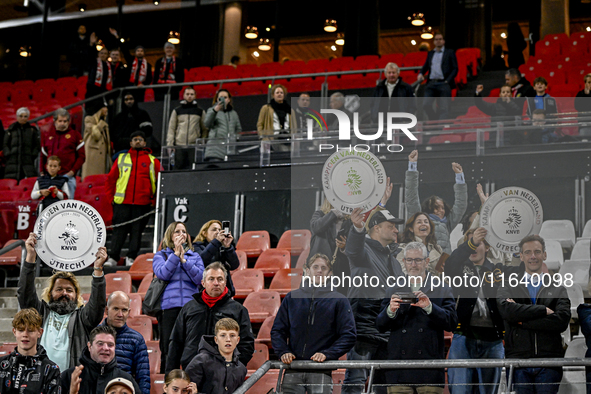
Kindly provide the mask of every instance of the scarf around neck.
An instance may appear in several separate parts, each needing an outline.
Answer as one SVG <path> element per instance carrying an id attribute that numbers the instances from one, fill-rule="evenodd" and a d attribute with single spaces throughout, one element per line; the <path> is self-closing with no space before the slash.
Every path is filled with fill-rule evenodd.
<path id="1" fill-rule="evenodd" d="M 429 214 L 429 216 L 433 221 L 442 223 L 447 224 L 447 217 L 441 218 L 438 216 L 434 214 Z"/>
<path id="2" fill-rule="evenodd" d="M 270 104 L 274 111 L 277 115 L 278 116 L 281 129 L 284 129 L 285 122 L 287 114 L 291 112 L 291 108 L 289 104 L 284 100 L 282 104 L 278 103 L 273 99 L 271 99 Z"/>
<path id="3" fill-rule="evenodd" d="M 160 70 L 158 83 L 162 84 L 165 83 L 176 83 L 175 77 L 176 67 L 176 57 L 172 56 L 169 63 L 166 57 L 162 57 L 162 66 Z M 170 63 L 170 70 L 169 68 Z"/>
<path id="4" fill-rule="evenodd" d="M 147 61 L 144 57 L 141 61 L 138 62 L 138 58 L 136 57 L 133 62 L 132 67 L 130 74 L 130 78 L 129 82 L 133 84 L 137 83 L 136 82 L 136 75 L 139 66 L 139 75 L 138 80 L 137 82 L 142 83 L 145 81 L 147 74 Z"/>
<path id="5" fill-rule="evenodd" d="M 210 308 L 211 308 L 221 299 L 228 293 L 228 288 L 226 287 L 224 291 L 221 295 L 217 297 L 213 297 L 209 296 L 205 290 L 202 291 L 202 299 L 206 305 Z"/>
<path id="6" fill-rule="evenodd" d="M 105 72 L 106 71 L 106 90 L 112 90 L 112 73 L 111 64 L 108 62 L 103 62 L 97 58 L 97 66 L 95 80 L 94 85 L 100 87 L 102 85 Z M 103 69 L 104 64 L 106 64 L 106 70 Z"/>

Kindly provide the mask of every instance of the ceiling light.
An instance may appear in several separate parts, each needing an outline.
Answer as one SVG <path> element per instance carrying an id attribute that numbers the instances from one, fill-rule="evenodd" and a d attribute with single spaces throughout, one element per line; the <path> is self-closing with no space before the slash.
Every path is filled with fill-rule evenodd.
<path id="1" fill-rule="evenodd" d="M 255 51 L 251 54 L 256 58 L 257 58 L 261 55 L 256 51 Z"/>
<path id="2" fill-rule="evenodd" d="M 416 13 L 411 16 L 408 17 L 408 20 L 411 20 L 411 24 L 414 26 L 423 26 L 425 23 L 424 13 Z"/>
<path id="3" fill-rule="evenodd" d="M 499 35 L 504 39 L 507 37 L 507 36 L 505 32 L 503 32 Z"/>
<path id="4" fill-rule="evenodd" d="M 157 6 L 159 5 L 159 1 L 158 0 L 154 0 L 153 3 L 156 7 Z"/>
<path id="5" fill-rule="evenodd" d="M 269 39 L 267 38 L 261 38 L 259 41 L 258 49 L 262 51 L 269 51 L 271 48 L 271 44 Z"/>
<path id="6" fill-rule="evenodd" d="M 180 33 L 175 31 L 170 31 L 169 35 L 168 36 L 168 42 L 175 45 L 180 43 Z"/>
<path id="7" fill-rule="evenodd" d="M 265 29 L 268 33 L 269 31 L 270 33 L 271 29 L 270 27 L 266 27 Z"/>
<path id="8" fill-rule="evenodd" d="M 81 2 L 78 6 L 80 12 L 85 12 L 86 10 L 86 4 L 82 3 Z"/>
<path id="9" fill-rule="evenodd" d="M 344 37 L 344 33 L 338 33 L 337 35 L 337 39 L 335 40 L 335 44 L 343 46 L 345 42 Z"/>
<path id="10" fill-rule="evenodd" d="M 434 35 L 433 34 L 433 28 L 429 26 L 430 27 L 423 28 L 421 35 L 421 38 L 424 39 L 432 39 Z"/>
<path id="11" fill-rule="evenodd" d="M 337 30 L 337 24 L 336 20 L 332 19 L 327 19 L 325 22 L 324 26 L 324 30 L 327 32 L 336 32 Z"/>
<path id="12" fill-rule="evenodd" d="M 415 40 L 411 40 L 411 43 L 413 46 L 416 45 L 416 41 Z"/>
<path id="13" fill-rule="evenodd" d="M 258 31 L 257 27 L 253 26 L 247 26 L 246 29 L 245 33 L 245 37 L 248 39 L 256 39 L 258 36 Z"/>
<path id="14" fill-rule="evenodd" d="M 21 47 L 19 51 L 20 56 L 25 57 L 29 57 L 31 56 L 30 47 Z"/>
<path id="15" fill-rule="evenodd" d="M 333 51 L 336 51 L 337 49 L 335 45 L 333 45 L 329 48 Z"/>
<path id="16" fill-rule="evenodd" d="M 104 43 L 100 39 L 97 41 L 95 46 L 97 51 L 101 51 L 104 47 Z"/>
<path id="17" fill-rule="evenodd" d="M 587 32 L 591 31 L 591 27 L 589 26 L 587 26 L 586 29 L 586 31 L 589 31 Z"/>
<path id="18" fill-rule="evenodd" d="M 125 39 L 124 38 L 120 38 L 120 42 L 123 43 L 125 42 Z"/>

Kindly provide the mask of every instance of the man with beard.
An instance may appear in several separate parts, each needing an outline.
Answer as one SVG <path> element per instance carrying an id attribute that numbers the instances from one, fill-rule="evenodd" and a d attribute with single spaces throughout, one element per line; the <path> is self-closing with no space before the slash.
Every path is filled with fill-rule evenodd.
<path id="1" fill-rule="evenodd" d="M 145 58 L 144 46 L 137 46 L 135 49 L 135 56 L 131 65 L 129 83 L 130 85 L 135 86 L 152 85 L 152 67 Z M 138 102 L 143 102 L 144 98 L 145 90 L 136 90 L 134 93 Z"/>
<path id="2" fill-rule="evenodd" d="M 153 128 L 151 119 L 148 112 L 139 108 L 133 94 L 127 91 L 124 95 L 124 105 L 121 112 L 114 117 L 110 129 L 110 139 L 114 145 L 115 156 L 113 160 L 123 151 L 128 151 L 130 138 L 132 133 L 139 130 L 143 132 L 147 139 L 147 146 L 154 152 L 160 152 L 159 144 L 152 138 Z"/>
<path id="3" fill-rule="evenodd" d="M 74 274 L 70 272 L 57 272 L 49 278 L 48 285 L 44 290 L 41 301 L 37 296 L 35 286 L 35 267 L 37 255 L 35 249 L 37 237 L 31 232 L 26 242 L 26 259 L 21 271 L 17 293 L 20 308 L 35 308 L 43 318 L 43 334 L 40 343 L 46 351 L 49 358 L 57 364 L 63 372 L 70 367 L 75 365 L 86 345 L 88 333 L 101 322 L 106 305 L 106 284 L 103 272 L 103 266 L 108 257 L 106 248 L 100 247 L 96 254 L 92 282 L 92 287 L 88 303 L 84 305 L 79 284 Z"/>

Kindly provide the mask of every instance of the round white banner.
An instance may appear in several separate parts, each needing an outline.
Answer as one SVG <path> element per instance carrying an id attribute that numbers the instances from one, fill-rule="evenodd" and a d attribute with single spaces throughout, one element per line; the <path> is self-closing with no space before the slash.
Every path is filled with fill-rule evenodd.
<path id="1" fill-rule="evenodd" d="M 491 195 L 482 207 L 480 213 L 480 223 L 488 232 L 486 238 L 487 242 L 494 248 L 500 251 L 512 253 L 519 252 L 519 243 L 525 237 L 534 234 L 539 234 L 543 220 L 543 212 L 541 204 L 536 195 L 529 190 L 519 187 L 507 187 L 497 191 Z"/>
<path id="2" fill-rule="evenodd" d="M 383 165 L 375 155 L 369 152 L 363 152 L 337 151 L 326 160 L 323 167 L 322 179 L 325 196 L 334 208 L 346 214 L 351 214 L 354 209 L 360 207 L 364 212 L 368 212 L 380 202 L 386 187 L 386 175 Z"/>
<path id="3" fill-rule="evenodd" d="M 104 246 L 106 242 L 106 229 L 103 218 L 95 208 L 83 202 L 75 200 L 65 200 L 53 204 L 43 210 L 35 224 L 34 231 L 38 238 L 36 249 L 39 256 L 48 266 L 61 271 L 77 271 L 91 265 L 95 260 L 95 255 L 99 247 Z"/>

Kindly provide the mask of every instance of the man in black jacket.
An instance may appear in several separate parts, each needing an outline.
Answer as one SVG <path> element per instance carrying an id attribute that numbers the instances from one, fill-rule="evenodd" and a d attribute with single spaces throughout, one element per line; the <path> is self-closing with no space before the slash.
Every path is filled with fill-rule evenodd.
<path id="1" fill-rule="evenodd" d="M 147 147 L 151 149 L 156 155 L 160 155 L 160 145 L 153 138 L 153 126 L 150 116 L 147 111 L 140 109 L 132 93 L 128 92 L 124 96 L 124 106 L 122 106 L 122 111 L 113 118 L 110 129 L 110 139 L 114 145 L 113 153 L 114 151 L 113 161 L 117 158 L 122 151 L 128 152 L 129 148 L 130 135 L 136 131 L 141 131 L 145 134 Z"/>
<path id="2" fill-rule="evenodd" d="M 226 270 L 220 262 L 214 262 L 206 267 L 203 273 L 202 285 L 199 292 L 193 295 L 194 299 L 188 302 L 181 310 L 178 316 L 171 335 L 169 350 L 165 371 L 167 375 L 172 369 L 178 369 L 181 365 L 184 370 L 198 353 L 200 341 L 203 335 L 215 335 L 215 325 L 221 318 L 230 317 L 240 324 L 240 342 L 237 347 L 240 354 L 239 359 L 246 366 L 254 354 L 254 338 L 247 309 L 231 297 L 226 286 Z"/>
<path id="3" fill-rule="evenodd" d="M 395 63 L 391 62 L 385 66 L 384 72 L 386 79 L 382 80 L 376 87 L 373 97 L 375 98 L 372 105 L 372 123 L 378 123 L 378 113 L 397 112 L 405 112 L 415 114 L 416 110 L 416 104 L 414 90 L 408 83 L 404 82 L 400 76 L 399 66 Z"/>
<path id="4" fill-rule="evenodd" d="M 518 273 L 506 275 L 504 285 L 497 291 L 497 300 L 499 311 L 505 322 L 505 358 L 527 359 L 532 358 L 559 358 L 564 357 L 561 334 L 568 328 L 571 316 L 570 303 L 566 289 L 557 284 L 543 273 L 543 261 L 547 258 L 544 239 L 537 235 L 530 235 L 520 241 L 520 257 L 522 262 Z M 543 384 L 544 393 L 557 393 L 562 376 L 562 368 L 542 368 L 516 368 L 514 374 L 515 389 L 518 394 L 533 392 L 531 384 Z"/>
<path id="5" fill-rule="evenodd" d="M 528 97 L 533 98 L 536 96 L 536 92 L 529 81 L 524 77 L 522 77 L 521 72 L 517 69 L 513 68 L 508 70 L 505 74 L 505 80 L 507 85 L 511 86 L 513 97 L 517 98 L 522 97 Z M 523 101 L 521 101 L 521 108 L 523 107 Z"/>

